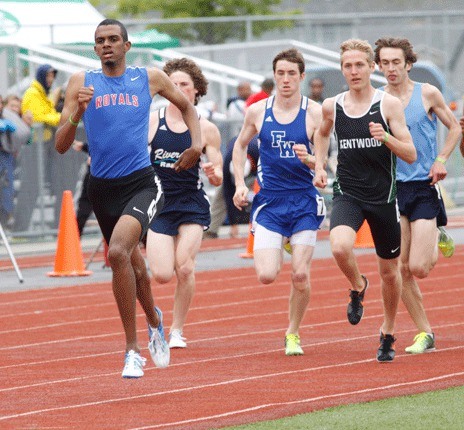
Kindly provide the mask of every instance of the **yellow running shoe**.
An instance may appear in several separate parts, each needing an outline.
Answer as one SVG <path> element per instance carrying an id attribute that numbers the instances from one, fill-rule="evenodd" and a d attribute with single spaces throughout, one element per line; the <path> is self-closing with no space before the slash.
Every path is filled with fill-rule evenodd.
<path id="1" fill-rule="evenodd" d="M 288 243 L 285 243 L 283 247 L 286 252 L 291 255 L 292 253 L 292 247 L 290 243 L 291 242 L 286 242 Z"/>
<path id="2" fill-rule="evenodd" d="M 438 227 L 440 233 L 439 236 L 439 240 L 438 245 L 440 250 L 444 257 L 448 258 L 452 256 L 454 254 L 455 246 L 454 241 L 450 234 L 446 231 L 444 227 Z"/>
<path id="3" fill-rule="evenodd" d="M 303 355 L 304 353 L 300 345 L 300 338 L 298 335 L 292 334 L 287 334 L 285 338 L 285 354 L 288 356 L 294 356 Z"/>
<path id="4" fill-rule="evenodd" d="M 415 336 L 413 345 L 405 348 L 405 352 L 412 354 L 419 354 L 427 352 L 435 351 L 435 341 L 433 333 L 429 334 L 425 332 L 422 332 Z"/>

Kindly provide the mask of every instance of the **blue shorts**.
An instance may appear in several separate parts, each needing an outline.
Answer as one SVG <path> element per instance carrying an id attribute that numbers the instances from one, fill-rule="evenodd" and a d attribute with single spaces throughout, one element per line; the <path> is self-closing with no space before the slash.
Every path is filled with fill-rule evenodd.
<path id="1" fill-rule="evenodd" d="M 438 184 L 431 186 L 429 181 L 409 181 L 407 182 L 397 182 L 397 197 L 400 214 L 406 217 L 411 222 L 421 219 L 437 219 L 437 226 L 443 226 L 447 224 L 447 218 L 446 211 Z"/>
<path id="2" fill-rule="evenodd" d="M 154 232 L 171 236 L 177 236 L 179 232 L 178 229 L 181 224 L 199 224 L 206 230 L 209 226 L 211 222 L 210 203 L 203 189 L 199 190 L 189 190 L 180 194 L 165 196 L 165 201 L 162 211 L 149 227 Z"/>
<path id="3" fill-rule="evenodd" d="M 252 206 L 251 217 L 253 224 L 257 223 L 267 229 L 278 233 L 286 237 L 290 237 L 295 233 L 306 230 L 318 230 L 326 215 L 326 210 L 324 200 L 315 190 L 307 189 L 309 190 L 303 190 L 279 192 L 262 190 L 254 197 Z"/>

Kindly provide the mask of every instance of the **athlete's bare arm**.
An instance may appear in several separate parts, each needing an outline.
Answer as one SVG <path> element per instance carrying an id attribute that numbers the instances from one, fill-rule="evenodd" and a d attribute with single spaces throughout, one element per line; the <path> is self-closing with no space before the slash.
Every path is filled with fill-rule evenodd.
<path id="1" fill-rule="evenodd" d="M 429 174 L 433 186 L 437 181 L 445 179 L 447 175 L 447 171 L 444 163 L 446 162 L 455 148 L 461 136 L 461 128 L 458 121 L 451 110 L 447 105 L 441 92 L 435 87 L 429 84 L 424 84 L 422 87 L 422 96 L 424 100 L 424 105 L 428 107 L 428 111 L 436 114 L 438 118 L 448 130 L 445 142 L 437 157 L 436 161 L 432 165 Z"/>
<path id="2" fill-rule="evenodd" d="M 315 169 L 314 184 L 316 187 L 323 188 L 327 185 L 327 173 L 325 169 L 325 165 L 328 154 L 330 142 L 330 134 L 334 124 L 334 98 L 327 98 L 322 105 L 322 118 L 320 128 L 316 129 L 314 142 L 315 146 Z"/>
<path id="3" fill-rule="evenodd" d="M 320 126 L 322 119 L 322 110 L 321 105 L 311 100 L 308 100 L 309 104 L 306 113 L 306 128 L 307 136 L 310 141 L 314 143 L 314 136 L 316 131 Z M 301 144 L 294 144 L 293 149 L 299 160 L 305 164 L 311 169 L 315 169 L 315 163 L 316 159 L 315 155 L 309 154 L 305 145 Z"/>
<path id="4" fill-rule="evenodd" d="M 62 111 L 59 125 L 55 135 L 55 149 L 61 154 L 65 153 L 71 146 L 74 141 L 77 127 L 77 125 L 81 119 L 89 103 L 93 96 L 93 87 L 84 87 L 85 77 L 85 72 L 79 72 L 72 75 L 68 84 L 65 96 L 64 106 Z"/>
<path id="5" fill-rule="evenodd" d="M 221 137 L 217 126 L 206 119 L 202 118 L 200 121 L 202 137 L 206 156 L 208 161 L 202 164 L 202 168 L 206 175 L 211 185 L 218 186 L 222 184 L 223 178 L 223 162 L 220 148 L 221 144 Z"/>
<path id="6" fill-rule="evenodd" d="M 403 107 L 399 99 L 385 92 L 383 103 L 383 111 L 389 126 L 394 136 L 386 132 L 380 123 L 370 123 L 369 126 L 372 137 L 384 143 L 393 153 L 406 162 L 410 164 L 414 162 L 417 158 L 416 150 L 411 136 L 407 127 Z"/>
<path id="7" fill-rule="evenodd" d="M 156 68 L 152 68 L 148 70 L 150 89 L 152 96 L 157 93 L 169 101 L 181 111 L 183 119 L 189 130 L 192 142 L 191 147 L 184 151 L 174 165 L 174 169 L 177 171 L 185 170 L 193 167 L 200 157 L 202 149 L 201 132 L 197 113 L 194 107 L 185 96 L 172 82 L 164 72 Z"/>
<path id="8" fill-rule="evenodd" d="M 250 142 L 255 135 L 259 133 L 263 118 L 266 99 L 253 104 L 247 109 L 244 120 L 244 123 L 240 132 L 234 145 L 232 157 L 236 190 L 233 198 L 234 204 L 238 209 L 242 210 L 243 207 L 248 205 L 247 197 L 249 189 L 245 184 L 244 175 L 244 169 L 247 157 L 247 149 Z"/>

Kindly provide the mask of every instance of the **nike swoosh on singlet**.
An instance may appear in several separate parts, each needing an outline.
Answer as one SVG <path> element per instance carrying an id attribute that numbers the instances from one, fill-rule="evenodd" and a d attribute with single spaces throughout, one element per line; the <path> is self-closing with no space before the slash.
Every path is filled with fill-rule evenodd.
<path id="1" fill-rule="evenodd" d="M 131 77 L 131 81 L 134 81 L 138 79 L 139 77 L 140 79 L 140 74 L 139 76 L 133 77 Z"/>
<path id="2" fill-rule="evenodd" d="M 379 111 L 375 111 L 371 112 L 370 110 L 369 114 L 372 115 L 377 113 Z"/>
<path id="3" fill-rule="evenodd" d="M 144 214 L 144 212 L 143 211 L 139 209 L 134 206 L 133 209 L 133 210 L 141 213 Z"/>

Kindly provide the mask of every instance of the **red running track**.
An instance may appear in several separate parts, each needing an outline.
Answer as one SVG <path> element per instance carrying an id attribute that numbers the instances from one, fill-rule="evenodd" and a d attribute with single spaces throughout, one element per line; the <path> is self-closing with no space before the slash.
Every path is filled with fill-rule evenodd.
<path id="1" fill-rule="evenodd" d="M 464 385 L 464 246 L 459 246 L 451 259 L 441 258 L 430 276 L 421 282 L 426 308 L 437 337 L 437 352 L 416 356 L 406 355 L 403 351 L 415 334 L 414 326 L 401 304 L 397 327 L 397 356 L 392 364 L 379 364 L 375 359 L 382 309 L 377 263 L 373 255 L 359 256 L 360 267 L 372 282 L 365 300 L 366 310 L 362 323 L 353 327 L 345 320 L 349 286 L 332 259 L 315 260 L 312 269 L 312 294 L 310 306 L 300 333 L 306 355 L 299 357 L 285 357 L 283 345 L 286 326 L 289 286 L 289 265 L 285 266 L 276 283 L 266 287 L 258 284 L 253 268 L 197 273 L 197 290 L 184 334 L 188 337 L 188 349 L 172 351 L 171 365 L 166 369 L 155 369 L 145 345 L 146 333 L 144 318 L 140 309 L 138 323 L 143 355 L 148 358 L 145 376 L 137 380 L 123 380 L 120 375 L 123 365 L 123 333 L 109 283 L 0 294 L 0 428 L 209 429 L 289 416 L 337 405 L 361 402 Z M 165 313 L 166 327 L 170 326 L 174 283 L 154 287 L 156 300 Z"/>

